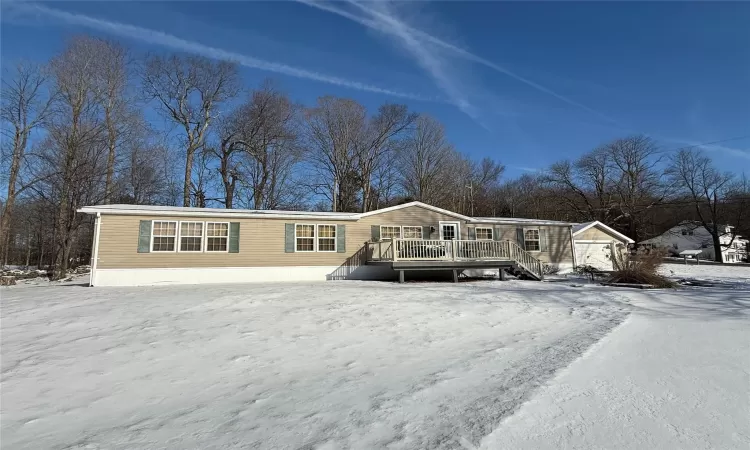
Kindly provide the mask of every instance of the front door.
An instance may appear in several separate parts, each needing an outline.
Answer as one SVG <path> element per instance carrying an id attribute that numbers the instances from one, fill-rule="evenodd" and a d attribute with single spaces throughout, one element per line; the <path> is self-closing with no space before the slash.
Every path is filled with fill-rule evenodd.
<path id="1" fill-rule="evenodd" d="M 446 241 L 451 241 L 459 239 L 459 228 L 457 223 L 440 223 L 440 239 Z M 444 254 L 446 259 L 455 259 L 454 250 L 454 246 L 452 242 L 444 242 Z"/>
<path id="2" fill-rule="evenodd" d="M 441 225 L 440 236 L 441 240 L 454 240 L 458 239 L 458 225 L 454 223 L 442 223 Z"/>

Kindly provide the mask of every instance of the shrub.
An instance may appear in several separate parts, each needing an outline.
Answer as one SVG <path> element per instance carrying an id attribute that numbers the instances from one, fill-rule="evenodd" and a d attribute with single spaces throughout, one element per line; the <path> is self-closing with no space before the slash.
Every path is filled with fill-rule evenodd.
<path id="1" fill-rule="evenodd" d="M 662 288 L 667 288 L 676 287 L 675 283 L 658 273 L 658 270 L 662 263 L 666 252 L 662 249 L 653 249 L 649 252 L 644 249 L 640 249 L 635 253 L 631 254 L 617 255 L 618 252 L 614 252 L 612 257 L 614 270 L 608 282 L 614 283 L 647 284 Z"/>
<path id="2" fill-rule="evenodd" d="M 575 272 L 580 275 L 583 275 L 590 279 L 593 283 L 595 276 L 602 273 L 600 270 L 590 265 L 579 265 L 575 268 Z"/>
<path id="3" fill-rule="evenodd" d="M 559 273 L 560 270 L 559 266 L 555 265 L 547 264 L 545 263 L 542 268 L 543 274 L 546 275 L 553 275 Z"/>

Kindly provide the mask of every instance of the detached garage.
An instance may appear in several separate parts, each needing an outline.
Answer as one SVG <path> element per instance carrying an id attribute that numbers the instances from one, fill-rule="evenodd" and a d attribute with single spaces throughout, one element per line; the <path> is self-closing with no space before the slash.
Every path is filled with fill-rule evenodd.
<path id="1" fill-rule="evenodd" d="M 589 265 L 601 270 L 606 271 L 613 269 L 613 262 L 611 256 L 613 248 L 621 252 L 626 250 L 628 244 L 634 243 L 633 240 L 602 223 L 598 221 L 583 223 L 573 226 L 573 238 L 575 250 L 576 266 Z"/>

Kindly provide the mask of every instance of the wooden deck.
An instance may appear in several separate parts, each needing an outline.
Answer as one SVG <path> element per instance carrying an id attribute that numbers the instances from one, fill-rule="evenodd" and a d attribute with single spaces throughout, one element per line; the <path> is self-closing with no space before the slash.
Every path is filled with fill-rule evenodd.
<path id="1" fill-rule="evenodd" d="M 512 241 L 468 240 L 430 240 L 386 239 L 379 242 L 367 242 L 367 264 L 380 265 L 387 265 L 399 273 L 399 279 L 403 282 L 403 272 L 413 270 L 453 270 L 455 280 L 459 272 L 468 269 L 510 269 L 514 274 L 518 272 L 540 281 L 543 277 L 542 263 Z"/>

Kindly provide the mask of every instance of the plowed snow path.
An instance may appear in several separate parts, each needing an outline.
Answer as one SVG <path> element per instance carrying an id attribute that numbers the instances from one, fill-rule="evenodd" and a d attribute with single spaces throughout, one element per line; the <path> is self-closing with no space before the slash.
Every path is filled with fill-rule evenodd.
<path id="1" fill-rule="evenodd" d="M 369 282 L 333 282 L 314 284 L 158 287 L 150 288 L 21 287 L 2 290 L 2 448 L 318 448 L 451 448 L 475 446 L 542 385 L 625 319 L 630 308 L 604 291 L 589 291 L 553 284 L 526 282 L 399 285 Z"/>

